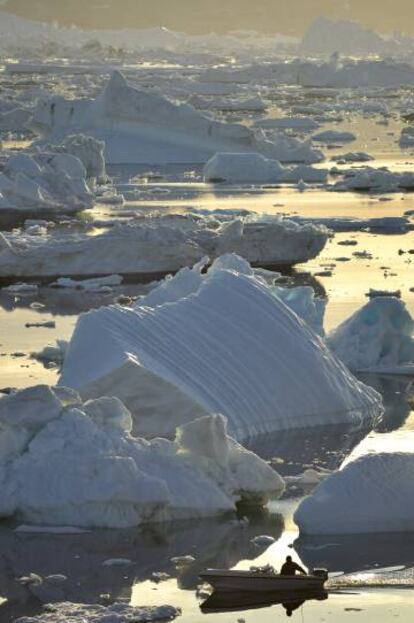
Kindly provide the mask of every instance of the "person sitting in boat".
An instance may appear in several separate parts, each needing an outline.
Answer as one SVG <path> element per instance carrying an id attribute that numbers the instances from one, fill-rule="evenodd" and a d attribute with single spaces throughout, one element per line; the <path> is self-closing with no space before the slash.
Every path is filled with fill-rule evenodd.
<path id="1" fill-rule="evenodd" d="M 282 565 L 280 573 L 282 575 L 295 575 L 297 571 L 298 572 L 307 575 L 307 574 L 306 570 L 296 563 L 292 561 L 292 557 L 287 555 L 285 563 Z"/>

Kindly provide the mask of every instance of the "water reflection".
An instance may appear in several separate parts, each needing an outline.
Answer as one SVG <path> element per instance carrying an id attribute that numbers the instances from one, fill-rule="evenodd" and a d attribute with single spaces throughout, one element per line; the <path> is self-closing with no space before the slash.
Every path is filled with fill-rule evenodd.
<path id="1" fill-rule="evenodd" d="M 281 605 L 289 618 L 294 611 L 301 607 L 306 601 L 315 600 L 322 601 L 328 599 L 328 593 L 322 589 L 321 591 L 305 592 L 272 593 L 226 592 L 215 592 L 204 601 L 200 606 L 201 611 L 206 614 L 212 613 L 231 612 L 243 611 L 270 607 L 276 605 Z"/>
<path id="2" fill-rule="evenodd" d="M 40 609 L 41 604 L 56 601 L 71 601 L 89 603 L 101 603 L 103 596 L 107 600 L 130 599 L 133 585 L 151 579 L 153 573 L 160 571 L 176 578 L 178 587 L 184 590 L 194 590 L 199 583 L 198 574 L 206 567 L 232 567 L 242 559 L 254 559 L 258 554 L 258 548 L 251 543 L 251 539 L 265 532 L 278 540 L 284 529 L 282 516 L 265 512 L 252 516 L 248 525 L 241 525 L 233 518 L 190 521 L 156 525 L 139 530 L 97 530 L 79 535 L 33 534 L 15 533 L 11 526 L 4 525 L 0 530 L 0 594 L 9 601 L 0 607 L 1 621 L 10 612 L 10 617 Z M 171 558 L 190 554 L 196 560 L 185 567 L 176 568 Z M 46 579 L 41 585 L 20 583 L 15 579 L 29 576 L 32 572 Z M 132 564 L 118 566 L 106 566 L 102 563 L 109 559 L 128 559 Z M 61 583 L 47 582 L 47 576 L 62 574 L 68 579 Z"/>
<path id="3" fill-rule="evenodd" d="M 294 549 L 305 564 L 310 567 L 324 567 L 331 571 L 341 571 L 346 573 L 368 569 L 391 567 L 400 565 L 408 567 L 414 565 L 414 532 L 412 533 L 377 534 L 326 536 L 300 536 L 294 543 Z"/>

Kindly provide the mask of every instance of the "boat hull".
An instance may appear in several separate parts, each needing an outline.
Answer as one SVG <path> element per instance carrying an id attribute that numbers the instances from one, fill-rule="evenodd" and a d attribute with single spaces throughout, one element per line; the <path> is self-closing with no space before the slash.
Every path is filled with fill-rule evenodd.
<path id="1" fill-rule="evenodd" d="M 208 582 L 216 591 L 226 591 L 233 592 L 237 591 L 264 592 L 319 591 L 323 589 L 326 578 L 312 575 L 298 575 L 294 576 L 274 575 L 263 573 L 221 571 L 208 570 L 199 575 L 203 581 Z"/>

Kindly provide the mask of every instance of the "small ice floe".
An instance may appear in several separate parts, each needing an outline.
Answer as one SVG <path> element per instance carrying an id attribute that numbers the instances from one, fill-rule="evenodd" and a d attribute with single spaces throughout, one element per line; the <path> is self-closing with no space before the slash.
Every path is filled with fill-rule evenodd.
<path id="1" fill-rule="evenodd" d="M 359 259 L 373 259 L 373 255 L 368 251 L 366 250 L 362 250 L 360 251 L 356 251 L 352 253 L 353 256 Z"/>
<path id="2" fill-rule="evenodd" d="M 42 577 L 37 574 L 33 573 L 31 573 L 27 576 L 22 576 L 18 578 L 16 578 L 16 582 L 23 585 L 36 584 L 41 584 L 42 582 Z"/>
<path id="3" fill-rule="evenodd" d="M 51 285 L 55 287 L 81 290 L 94 293 L 100 293 L 111 292 L 113 287 L 116 287 L 122 284 L 123 280 L 122 276 L 116 274 L 107 276 L 89 279 L 79 280 L 75 280 L 68 277 L 62 277 L 52 284 Z"/>
<path id="4" fill-rule="evenodd" d="M 267 535 L 259 535 L 250 540 L 255 546 L 262 547 L 269 546 L 275 542 L 275 538 L 271 536 Z"/>
<path id="5" fill-rule="evenodd" d="M 103 562 L 102 565 L 107 567 L 118 566 L 126 566 L 134 564 L 132 563 L 134 562 L 129 559 L 123 558 L 111 558 L 113 559 L 108 559 Z"/>
<path id="6" fill-rule="evenodd" d="M 32 295 L 38 292 L 38 284 L 20 283 L 19 284 L 15 284 L 3 287 L 1 290 L 6 293 L 15 295 L 26 294 L 24 295 L 30 294 Z"/>
<path id="7" fill-rule="evenodd" d="M 319 183 L 325 182 L 328 174 L 327 170 L 304 165 L 292 166 L 284 166 L 278 161 L 267 158 L 260 154 L 256 153 L 223 153 L 219 152 L 205 164 L 203 172 L 205 181 L 210 183 L 253 184 L 304 183 L 304 182 Z"/>
<path id="8" fill-rule="evenodd" d="M 15 620 L 14 623 L 65 623 L 78 621 L 82 623 L 108 623 L 112 622 L 123 623 L 146 623 L 160 621 L 170 621 L 181 615 L 181 609 L 168 605 L 142 607 L 132 606 L 125 602 L 116 602 L 107 606 L 94 604 L 92 605 L 67 602 L 57 602 L 46 606 L 41 614 L 31 617 L 22 617 Z"/>
<path id="9" fill-rule="evenodd" d="M 338 243 L 336 244 L 343 246 L 354 246 L 358 245 L 358 241 L 357 240 L 349 239 L 345 239 L 347 240 L 338 241 Z"/>
<path id="10" fill-rule="evenodd" d="M 288 485 L 293 484 L 306 487 L 313 486 L 317 485 L 325 479 L 331 472 L 324 470 L 317 470 L 312 468 L 308 468 L 301 474 L 297 476 L 290 476 L 284 477 Z"/>
<path id="11" fill-rule="evenodd" d="M 162 572 L 153 572 L 151 575 L 151 580 L 157 583 L 158 583 L 169 580 L 171 577 L 168 573 Z"/>
<path id="12" fill-rule="evenodd" d="M 56 328 L 56 322 L 54 321 L 45 321 L 41 322 L 31 322 L 25 323 L 25 327 L 28 328 L 48 328 L 52 329 Z"/>
<path id="13" fill-rule="evenodd" d="M 312 136 L 312 140 L 316 142 L 327 143 L 339 143 L 352 142 L 356 140 L 356 135 L 350 132 L 344 132 L 332 130 L 327 130 L 316 134 Z"/>
<path id="14" fill-rule="evenodd" d="M 331 161 L 335 161 L 339 164 L 351 163 L 362 162 L 366 162 L 374 160 L 374 157 L 365 152 L 349 152 L 344 154 L 331 157 Z"/>
<path id="15" fill-rule="evenodd" d="M 37 352 L 31 353 L 32 358 L 42 362 L 54 363 L 59 365 L 63 363 L 66 351 L 68 346 L 68 342 L 64 340 L 56 340 L 56 345 L 49 345 L 45 346 L 42 350 Z"/>
<path id="16" fill-rule="evenodd" d="M 376 289 L 370 288 L 368 292 L 364 295 L 367 297 L 371 299 L 379 297 L 394 297 L 400 299 L 401 297 L 401 290 L 395 290 L 395 291 L 380 289 Z"/>
<path id="17" fill-rule="evenodd" d="M 179 567 L 184 566 L 190 565 L 195 562 L 196 559 L 191 555 L 182 555 L 184 556 L 179 556 L 171 558 L 170 561 L 175 565 Z"/>

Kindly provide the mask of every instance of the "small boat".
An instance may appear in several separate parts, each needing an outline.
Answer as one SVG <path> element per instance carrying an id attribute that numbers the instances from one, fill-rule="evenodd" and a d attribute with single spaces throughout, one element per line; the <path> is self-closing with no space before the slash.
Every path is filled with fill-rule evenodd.
<path id="1" fill-rule="evenodd" d="M 327 570 L 323 569 L 314 569 L 309 575 L 281 575 L 274 572 L 275 571 L 267 568 L 263 570 L 259 569 L 243 571 L 212 569 L 208 569 L 201 573 L 199 577 L 204 581 L 211 585 L 216 591 L 232 591 L 266 592 L 315 591 L 322 590 L 324 584 L 328 578 Z"/>

